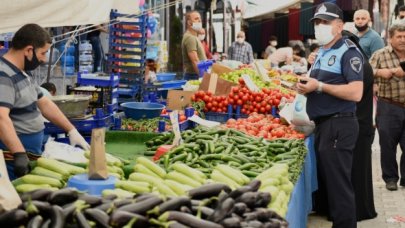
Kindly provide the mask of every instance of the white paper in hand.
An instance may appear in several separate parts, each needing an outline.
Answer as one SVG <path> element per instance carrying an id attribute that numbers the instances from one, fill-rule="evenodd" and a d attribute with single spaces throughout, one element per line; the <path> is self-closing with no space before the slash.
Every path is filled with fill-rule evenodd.
<path id="1" fill-rule="evenodd" d="M 194 116 L 188 118 L 188 120 L 190 120 L 196 123 L 205 127 L 210 127 L 208 128 L 219 126 L 220 124 L 219 122 L 213 121 L 205 120 L 196 115 L 192 115 Z"/>
<path id="2" fill-rule="evenodd" d="M 250 91 L 255 92 L 259 92 L 260 90 L 257 86 L 252 80 L 249 75 L 244 74 L 243 76 L 242 74 L 242 77 L 246 85 Z"/>
<path id="3" fill-rule="evenodd" d="M 172 126 L 172 130 L 174 134 L 174 139 L 172 145 L 177 146 L 181 144 L 183 140 L 182 140 L 179 126 L 178 119 L 178 112 L 177 110 L 173 110 L 170 114 L 169 113 Z"/>

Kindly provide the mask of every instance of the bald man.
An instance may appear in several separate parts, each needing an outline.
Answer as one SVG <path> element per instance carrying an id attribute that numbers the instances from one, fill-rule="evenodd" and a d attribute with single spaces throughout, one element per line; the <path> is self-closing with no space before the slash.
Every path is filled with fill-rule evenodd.
<path id="1" fill-rule="evenodd" d="M 354 23 L 357 30 L 358 31 L 356 35 L 360 38 L 360 42 L 359 42 L 361 47 L 364 51 L 367 56 L 367 58 L 370 58 L 374 52 L 384 47 L 384 42 L 380 35 L 375 31 L 368 26 L 371 21 L 370 15 L 368 11 L 363 9 L 362 9 L 355 11 L 353 18 Z"/>
<path id="2" fill-rule="evenodd" d="M 245 40 L 245 34 L 243 31 L 239 31 L 237 35 L 237 39 L 236 41 L 232 43 L 228 50 L 228 56 L 230 60 L 234 60 L 239 61 L 245 64 L 249 64 L 253 63 L 254 58 L 253 55 L 253 51 L 251 45 L 247 42 Z"/>

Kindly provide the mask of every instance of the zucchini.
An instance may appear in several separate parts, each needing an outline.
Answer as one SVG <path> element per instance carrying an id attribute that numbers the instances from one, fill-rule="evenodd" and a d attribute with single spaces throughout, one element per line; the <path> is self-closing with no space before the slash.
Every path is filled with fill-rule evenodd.
<path id="1" fill-rule="evenodd" d="M 135 165 L 134 168 L 135 171 L 141 173 L 155 177 L 159 179 L 162 179 L 158 174 L 154 173 L 154 172 L 143 165 L 139 163 Z"/>
<path id="2" fill-rule="evenodd" d="M 47 184 L 21 184 L 17 186 L 14 188 L 18 191 L 16 192 L 23 193 L 30 192 L 35 190 L 44 189 L 50 190 L 54 191 L 59 189 L 54 187 L 53 187 Z"/>
<path id="3" fill-rule="evenodd" d="M 176 171 L 172 171 L 167 174 L 166 178 L 169 179 L 176 181 L 182 184 L 188 185 L 193 187 L 197 187 L 201 186 L 201 183 L 197 182 L 199 181 L 194 180 L 187 176 L 181 173 Z"/>
<path id="4" fill-rule="evenodd" d="M 68 170 L 67 170 L 62 166 L 61 165 L 59 161 L 42 157 L 37 160 L 37 162 L 38 166 L 54 171 L 63 175 L 64 176 L 70 176 L 70 174 Z"/>
<path id="5" fill-rule="evenodd" d="M 242 185 L 246 184 L 251 180 L 243 174 L 240 170 L 238 170 L 226 165 L 217 165 L 215 169 L 216 169 L 221 172 L 226 176 L 230 178 L 236 182 L 241 185 Z"/>
<path id="6" fill-rule="evenodd" d="M 149 169 L 162 178 L 165 178 L 166 174 L 166 171 L 162 168 L 150 160 L 144 157 L 138 157 L 136 160 L 137 164 L 141 164 L 145 166 L 145 167 Z"/>
<path id="7" fill-rule="evenodd" d="M 53 187 L 61 188 L 63 187 L 63 183 L 61 181 L 54 178 L 42 176 L 30 174 L 24 175 L 26 176 L 21 177 L 22 181 L 23 181 L 28 184 L 47 184 Z"/>
<path id="8" fill-rule="evenodd" d="M 54 178 L 60 180 L 66 180 L 67 178 L 67 176 L 63 176 L 63 175 L 54 171 L 38 166 L 31 171 L 31 174 L 33 174 L 41 176 L 49 177 Z"/>
<path id="9" fill-rule="evenodd" d="M 131 192 L 139 194 L 149 192 L 151 192 L 151 189 L 149 184 L 144 182 L 125 181 L 124 181 L 118 181 L 114 184 L 116 188 L 120 188 Z M 146 187 L 145 185 L 146 183 Z M 141 183 L 143 184 L 140 184 Z"/>
<path id="10" fill-rule="evenodd" d="M 198 170 L 194 169 L 183 163 L 177 162 L 171 166 L 173 169 L 193 179 L 199 181 L 197 182 L 204 183 L 206 179 L 206 178 L 205 174 Z"/>

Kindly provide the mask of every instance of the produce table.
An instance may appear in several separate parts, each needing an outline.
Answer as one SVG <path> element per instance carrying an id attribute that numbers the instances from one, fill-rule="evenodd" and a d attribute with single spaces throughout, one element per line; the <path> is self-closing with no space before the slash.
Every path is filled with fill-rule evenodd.
<path id="1" fill-rule="evenodd" d="M 307 228 L 307 215 L 311 212 L 312 208 L 312 192 L 318 189 L 318 185 L 317 181 L 316 160 L 314 148 L 314 139 L 313 134 L 305 140 L 308 150 L 303 169 L 301 174 L 293 190 L 288 207 L 286 218 L 289 223 L 289 227 L 296 228 Z"/>

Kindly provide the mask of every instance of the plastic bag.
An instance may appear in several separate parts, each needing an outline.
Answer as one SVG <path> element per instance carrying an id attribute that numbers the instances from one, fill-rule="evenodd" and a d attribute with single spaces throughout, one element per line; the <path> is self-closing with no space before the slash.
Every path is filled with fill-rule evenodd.
<path id="1" fill-rule="evenodd" d="M 63 143 L 60 143 L 52 140 L 48 140 L 48 141 L 45 145 L 45 149 L 42 155 L 43 157 L 55 159 L 72 163 L 83 163 L 87 162 L 87 158 L 84 155 L 84 151 L 80 148 L 71 146 L 71 145 Z"/>

